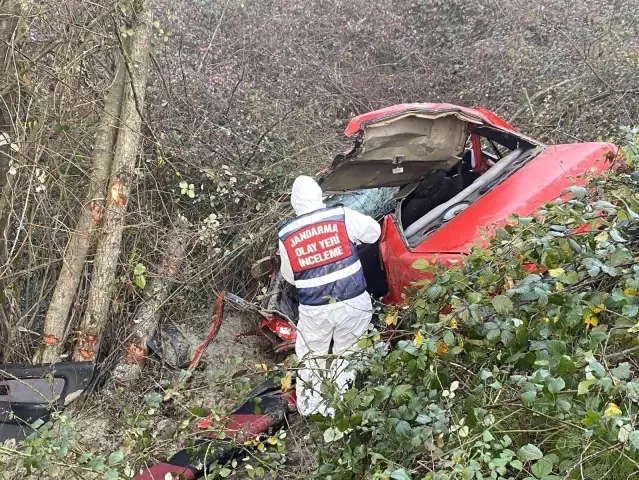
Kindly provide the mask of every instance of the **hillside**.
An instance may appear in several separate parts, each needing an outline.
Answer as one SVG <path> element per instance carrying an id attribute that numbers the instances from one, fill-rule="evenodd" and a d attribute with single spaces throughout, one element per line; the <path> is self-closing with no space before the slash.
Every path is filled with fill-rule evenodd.
<path id="1" fill-rule="evenodd" d="M 110 1 L 0 0 L 0 301 L 0 364 L 88 360 L 100 365 L 88 393 L 23 448 L 0 447 L 0 478 L 130 478 L 149 463 L 164 460 L 199 434 L 193 424 L 212 413 L 219 418 L 269 373 L 288 382 L 294 359 L 283 365 L 262 338 L 238 335 L 256 330 L 257 315 L 229 308 L 198 370 L 168 403 L 160 400 L 185 373 L 169 368 L 145 344 L 152 331 L 179 328 L 194 346 L 205 338 L 219 292 L 228 291 L 259 303 L 268 282 L 251 274 L 253 264 L 274 252 L 277 225 L 292 214 L 288 199 L 293 178 L 302 173 L 315 175 L 349 144 L 343 134 L 348 118 L 401 102 L 444 102 L 489 108 L 528 135 L 548 144 L 610 140 L 624 146 L 627 165 L 573 192 L 573 200 L 544 207 L 535 218 L 515 219 L 484 250 L 475 250 L 462 268 L 449 270 L 421 263 L 415 267 L 433 272 L 433 280 L 399 307 L 379 306 L 380 323 L 398 330 L 391 351 L 371 349 L 361 356 L 362 381 L 342 402 L 335 397 L 336 419 L 300 421 L 249 453 L 250 461 L 217 467 L 222 476 L 283 478 L 476 479 L 632 478 L 639 469 L 636 405 L 637 240 L 639 136 L 630 127 L 639 119 L 639 13 L 633 1 L 413 0 L 267 0 L 116 0 Z M 569 233 L 585 223 L 597 229 Z M 363 347 L 378 340 L 376 331 Z"/>

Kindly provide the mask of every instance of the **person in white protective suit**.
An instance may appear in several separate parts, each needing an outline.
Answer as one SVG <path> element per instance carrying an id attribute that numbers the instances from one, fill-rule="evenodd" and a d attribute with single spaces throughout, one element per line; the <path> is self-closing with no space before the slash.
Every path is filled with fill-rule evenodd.
<path id="1" fill-rule="evenodd" d="M 322 377 L 333 380 L 342 394 L 354 378 L 354 373 L 346 370 L 347 362 L 342 358 L 332 361 L 327 375 L 327 363 L 325 359 L 313 357 L 325 357 L 333 340 L 333 353 L 347 355 L 357 349 L 357 341 L 367 330 L 373 311 L 371 299 L 366 289 L 366 283 L 358 256 L 356 246 L 361 243 L 374 243 L 380 236 L 381 230 L 379 224 L 372 218 L 342 206 L 328 207 L 322 201 L 322 190 L 315 180 L 307 176 L 299 176 L 292 186 L 291 203 L 297 216 L 283 225 L 278 233 L 282 277 L 296 287 L 299 303 L 299 316 L 295 352 L 301 363 L 296 382 L 296 390 L 298 410 L 303 416 L 317 413 L 330 416 L 334 413 L 323 403 L 320 391 Z"/>

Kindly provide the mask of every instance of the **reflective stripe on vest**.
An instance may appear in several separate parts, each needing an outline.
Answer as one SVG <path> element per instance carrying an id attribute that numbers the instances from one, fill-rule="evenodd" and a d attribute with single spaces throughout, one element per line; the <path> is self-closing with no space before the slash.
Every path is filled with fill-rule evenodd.
<path id="1" fill-rule="evenodd" d="M 343 207 L 328 207 L 297 217 L 283 225 L 278 235 L 285 248 L 293 270 L 295 285 L 301 305 L 327 305 L 331 300 L 342 301 L 356 297 L 366 291 L 366 283 L 356 249 L 356 245 L 349 240 L 345 222 L 345 213 Z"/>

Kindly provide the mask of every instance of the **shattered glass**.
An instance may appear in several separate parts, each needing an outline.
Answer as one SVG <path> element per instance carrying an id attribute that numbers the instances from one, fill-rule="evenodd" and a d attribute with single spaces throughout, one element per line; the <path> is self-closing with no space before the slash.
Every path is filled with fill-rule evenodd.
<path id="1" fill-rule="evenodd" d="M 391 201 L 395 195 L 399 192 L 400 187 L 380 187 L 375 188 L 356 190 L 340 194 L 329 195 L 325 200 L 325 203 L 330 206 L 339 204 L 374 218 L 378 219 L 390 213 L 394 210 L 394 202 Z"/>

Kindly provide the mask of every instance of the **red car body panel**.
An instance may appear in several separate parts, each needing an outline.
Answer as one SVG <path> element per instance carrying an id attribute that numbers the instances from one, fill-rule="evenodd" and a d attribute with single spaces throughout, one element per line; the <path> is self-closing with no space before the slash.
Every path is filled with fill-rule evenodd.
<path id="1" fill-rule="evenodd" d="M 581 143 L 549 146 L 524 166 L 476 201 L 465 210 L 435 231 L 414 249 L 409 249 L 399 232 L 394 216 L 385 217 L 380 247 L 389 289 L 385 302 L 391 304 L 401 302 L 403 289 L 424 276 L 411 266 L 415 260 L 422 259 L 447 265 L 452 265 L 461 261 L 472 245 L 484 245 L 489 241 L 482 233 L 482 229 L 489 231 L 506 224 L 508 216 L 515 213 L 521 216 L 529 216 L 546 203 L 560 197 L 569 186 L 586 184 L 585 174 L 589 172 L 594 174 L 601 173 L 607 166 L 606 155 L 617 150 L 615 145 L 607 143 Z"/>

